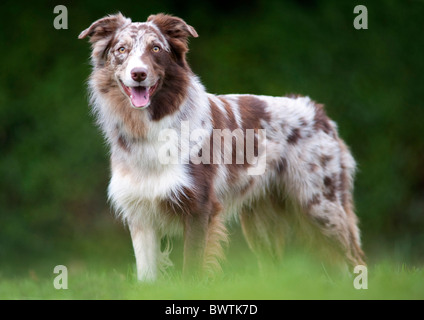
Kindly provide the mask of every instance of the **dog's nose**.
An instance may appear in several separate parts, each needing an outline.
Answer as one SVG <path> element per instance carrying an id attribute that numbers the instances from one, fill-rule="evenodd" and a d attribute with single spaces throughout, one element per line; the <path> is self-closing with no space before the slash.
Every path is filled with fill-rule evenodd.
<path id="1" fill-rule="evenodd" d="M 144 68 L 135 68 L 131 70 L 131 76 L 134 81 L 140 82 L 145 80 L 147 76 L 147 70 Z"/>

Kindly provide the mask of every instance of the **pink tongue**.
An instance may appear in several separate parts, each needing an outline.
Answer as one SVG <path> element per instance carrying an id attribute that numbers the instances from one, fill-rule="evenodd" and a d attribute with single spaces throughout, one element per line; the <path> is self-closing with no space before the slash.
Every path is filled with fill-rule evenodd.
<path id="1" fill-rule="evenodd" d="M 147 87 L 143 87 L 139 86 L 141 87 L 131 87 L 131 100 L 133 105 L 138 108 L 143 107 L 147 105 L 149 101 L 149 91 Z"/>

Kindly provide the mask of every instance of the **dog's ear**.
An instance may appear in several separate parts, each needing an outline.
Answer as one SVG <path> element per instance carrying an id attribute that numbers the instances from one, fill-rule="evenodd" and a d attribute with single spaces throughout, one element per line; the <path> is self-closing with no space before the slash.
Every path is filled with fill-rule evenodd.
<path id="1" fill-rule="evenodd" d="M 185 64 L 185 54 L 188 50 L 188 37 L 199 37 L 195 29 L 180 18 L 165 14 L 160 13 L 155 15 L 150 15 L 147 20 L 147 21 L 155 24 L 165 36 L 170 44 L 173 50 L 176 55 L 177 61 Z"/>
<path id="2" fill-rule="evenodd" d="M 88 37 L 92 45 L 93 50 L 92 57 L 94 62 L 98 62 L 103 58 L 106 51 L 116 31 L 131 23 L 131 19 L 125 17 L 120 13 L 118 13 L 113 15 L 109 15 L 94 22 L 86 29 L 79 34 L 78 39 L 82 39 Z"/>
<path id="3" fill-rule="evenodd" d="M 195 29 L 180 18 L 165 14 L 160 13 L 155 15 L 150 15 L 147 20 L 148 22 L 152 22 L 158 26 L 162 33 L 163 33 L 171 38 L 176 38 L 185 40 L 190 36 L 195 37 L 199 37 Z"/>

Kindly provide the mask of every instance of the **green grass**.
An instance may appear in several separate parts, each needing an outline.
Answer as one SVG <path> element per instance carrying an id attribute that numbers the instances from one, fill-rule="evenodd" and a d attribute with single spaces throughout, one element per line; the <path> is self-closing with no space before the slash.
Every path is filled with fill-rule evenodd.
<path id="1" fill-rule="evenodd" d="M 424 299 L 424 266 L 422 261 L 410 259 L 407 242 L 397 247 L 383 246 L 384 242 L 374 241 L 365 248 L 368 260 L 368 290 L 356 290 L 353 285 L 355 274 L 341 274 L 330 270 L 317 261 L 307 252 L 296 246 L 287 246 L 287 251 L 282 262 L 278 265 L 268 266 L 260 272 L 256 259 L 247 246 L 238 227 L 230 228 L 231 238 L 230 246 L 226 250 L 226 259 L 223 263 L 223 271 L 216 279 L 207 281 L 184 281 L 181 276 L 182 262 L 182 241 L 174 238 L 171 259 L 175 266 L 170 268 L 167 275 L 150 284 L 139 283 L 136 279 L 135 261 L 130 238 L 127 230 L 117 222 L 91 231 L 85 235 L 79 234 L 65 242 L 50 243 L 45 252 L 18 252 L 5 263 L 0 264 L 0 299 L 111 299 L 186 300 L 199 299 L 204 300 L 223 299 L 239 300 L 260 299 L 274 300 L 291 299 Z M 68 270 L 68 290 L 58 290 L 54 288 L 53 281 L 58 274 L 53 273 L 55 265 L 65 265 Z"/>
<path id="2" fill-rule="evenodd" d="M 37 279 L 32 276 L 8 279 L 0 278 L 0 299 L 163 299 L 167 300 L 194 299 L 235 299 L 239 300 L 258 299 L 395 299 L 424 299 L 424 273 L 422 269 L 406 270 L 400 270 L 389 265 L 383 264 L 370 268 L 368 290 L 358 290 L 353 287 L 353 279 L 345 279 L 331 280 L 319 272 L 302 267 L 298 268 L 292 267 L 276 272 L 261 276 L 254 274 L 244 273 L 232 274 L 225 278 L 205 283 L 184 282 L 179 278 L 160 280 L 152 284 L 141 284 L 136 282 L 132 274 L 127 274 L 116 271 L 92 270 L 70 271 L 67 291 L 54 289 L 53 282 L 54 274 L 50 277 Z"/>
<path id="3" fill-rule="evenodd" d="M 424 269 L 395 263 L 389 260 L 383 260 L 368 266 L 368 290 L 356 290 L 353 285 L 355 275 L 335 275 L 323 268 L 321 264 L 312 261 L 307 257 L 296 254 L 289 254 L 281 265 L 266 268 L 262 273 L 251 260 L 251 253 L 243 252 L 228 260 L 224 265 L 224 272 L 216 279 L 208 281 L 184 281 L 181 277 L 179 266 L 171 269 L 168 275 L 151 284 L 144 284 L 137 282 L 131 254 L 124 259 L 108 260 L 96 257 L 68 262 L 68 290 L 56 290 L 52 282 L 57 275 L 53 273 L 54 264 L 45 262 L 23 273 L 14 275 L 0 274 L 0 299 L 149 299 L 176 300 L 205 299 L 233 299 L 240 300 L 257 299 L 261 300 L 290 299 L 424 299 Z"/>

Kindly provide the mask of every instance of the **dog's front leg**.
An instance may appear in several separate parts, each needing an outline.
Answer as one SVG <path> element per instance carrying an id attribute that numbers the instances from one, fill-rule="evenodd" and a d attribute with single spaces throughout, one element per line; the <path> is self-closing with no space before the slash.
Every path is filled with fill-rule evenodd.
<path id="1" fill-rule="evenodd" d="M 158 269 L 158 259 L 160 252 L 160 239 L 155 229 L 150 226 L 142 226 L 136 222 L 129 222 L 129 227 L 136 259 L 137 273 L 138 280 L 148 282 L 154 281 L 157 277 Z"/>
<path id="2" fill-rule="evenodd" d="M 208 223 L 208 215 L 201 213 L 193 213 L 186 216 L 184 220 L 184 250 L 183 273 L 184 278 L 191 278 L 200 276 L 202 272 L 206 242 Z"/>

